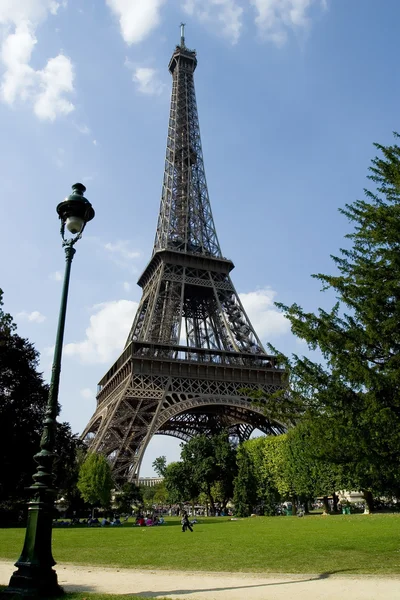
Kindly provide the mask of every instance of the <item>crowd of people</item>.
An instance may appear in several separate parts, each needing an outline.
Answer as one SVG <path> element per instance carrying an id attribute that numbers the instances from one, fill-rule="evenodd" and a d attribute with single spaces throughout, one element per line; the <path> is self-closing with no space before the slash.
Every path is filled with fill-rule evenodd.
<path id="1" fill-rule="evenodd" d="M 55 519 L 53 522 L 53 526 L 59 527 L 83 525 L 83 526 L 96 527 L 111 527 L 120 526 L 130 518 L 130 515 L 126 515 L 122 520 L 119 515 L 114 515 L 112 519 L 105 516 L 99 518 L 91 515 L 84 519 L 80 519 L 75 515 L 69 520 L 63 520 Z M 159 526 L 165 524 L 164 517 L 154 512 L 146 514 L 139 512 L 137 514 L 133 513 L 132 516 L 134 520 L 133 526 L 146 527 Z M 196 519 L 189 520 L 189 514 L 185 509 L 181 514 L 181 518 L 182 532 L 190 531 L 193 532 L 193 524 L 198 523 Z"/>
<path id="2" fill-rule="evenodd" d="M 83 525 L 92 527 L 101 526 L 121 526 L 123 522 L 127 521 L 129 517 L 125 517 L 122 522 L 118 515 L 114 515 L 114 517 L 110 519 L 103 517 L 99 520 L 99 518 L 90 515 L 88 518 L 80 519 L 74 515 L 70 520 L 66 519 L 64 520 L 54 519 L 53 526 L 72 526 Z"/>
<path id="3" fill-rule="evenodd" d="M 136 520 L 134 524 L 136 526 L 152 526 L 163 525 L 165 522 L 163 517 L 162 516 L 158 517 L 156 514 L 148 515 L 146 516 L 139 513 L 136 518 Z"/>

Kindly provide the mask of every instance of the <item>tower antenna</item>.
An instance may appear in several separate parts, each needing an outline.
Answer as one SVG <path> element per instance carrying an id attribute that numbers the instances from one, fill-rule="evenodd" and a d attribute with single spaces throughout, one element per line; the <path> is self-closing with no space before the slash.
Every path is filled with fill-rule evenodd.
<path id="1" fill-rule="evenodd" d="M 185 42 L 184 29 L 186 24 L 185 23 L 181 23 L 180 25 L 181 33 L 180 45 L 183 49 L 185 46 Z"/>

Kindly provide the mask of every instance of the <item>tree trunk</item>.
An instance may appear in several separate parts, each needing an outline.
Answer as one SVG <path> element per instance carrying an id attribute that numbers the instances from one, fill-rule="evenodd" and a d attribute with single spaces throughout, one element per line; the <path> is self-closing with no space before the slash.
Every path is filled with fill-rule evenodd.
<path id="1" fill-rule="evenodd" d="M 323 498 L 324 511 L 322 512 L 326 515 L 330 514 L 329 513 L 329 503 L 328 498 L 329 497 L 325 496 Z"/>
<path id="2" fill-rule="evenodd" d="M 338 497 L 334 491 L 332 495 L 333 501 L 333 511 L 334 513 L 338 513 Z"/>
<path id="3" fill-rule="evenodd" d="M 304 514 L 308 515 L 309 513 L 309 501 L 307 498 L 304 503 Z"/>
<path id="4" fill-rule="evenodd" d="M 374 502 L 372 492 L 367 490 L 363 490 L 363 495 L 366 503 L 365 505 L 364 514 L 369 514 L 373 512 L 374 506 Z"/>

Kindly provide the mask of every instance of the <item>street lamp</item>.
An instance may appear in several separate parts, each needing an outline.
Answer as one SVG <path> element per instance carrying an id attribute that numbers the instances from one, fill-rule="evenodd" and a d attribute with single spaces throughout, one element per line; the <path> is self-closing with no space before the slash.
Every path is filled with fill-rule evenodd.
<path id="1" fill-rule="evenodd" d="M 56 571 L 51 568 L 56 564 L 52 555 L 52 523 L 56 491 L 53 487 L 53 467 L 60 372 L 71 263 L 76 250 L 74 246 L 81 237 L 87 222 L 93 219 L 95 214 L 91 204 L 83 195 L 86 189 L 83 184 L 79 183 L 72 186 L 73 193 L 56 207 L 61 223 L 61 235 L 66 257 L 66 263 L 54 355 L 49 393 L 39 453 L 34 456 L 37 467 L 33 478 L 34 482 L 29 489 L 32 493 L 32 499 L 28 504 L 28 517 L 24 545 L 21 555 L 15 564 L 18 568 L 11 577 L 9 585 L 0 596 L 10 600 L 10 596 L 16 598 L 35 599 L 62 595 L 63 591 L 58 583 Z M 73 237 L 65 238 L 66 229 L 71 233 Z"/>

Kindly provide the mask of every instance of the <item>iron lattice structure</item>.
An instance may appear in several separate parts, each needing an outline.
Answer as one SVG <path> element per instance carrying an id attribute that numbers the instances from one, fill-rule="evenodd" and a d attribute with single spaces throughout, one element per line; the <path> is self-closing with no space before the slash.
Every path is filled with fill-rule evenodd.
<path id="1" fill-rule="evenodd" d="M 138 282 L 144 291 L 123 352 L 100 382 L 96 410 L 83 434 L 92 451 L 101 452 L 109 456 L 116 478 L 132 480 L 137 479 L 145 449 L 154 434 L 165 434 L 187 440 L 199 433 L 211 434 L 224 428 L 239 441 L 247 439 L 256 427 L 267 434 L 279 434 L 285 430 L 284 425 L 268 418 L 268 396 L 282 387 L 282 370 L 278 368 L 276 358 L 266 353 L 242 305 L 230 277 L 234 264 L 222 256 L 213 219 L 205 176 L 194 84 L 194 73 L 197 63 L 196 52 L 186 47 L 182 31 L 181 43 L 174 51 L 169 66 L 173 81 L 164 176 L 160 209 L 153 254 Z M 245 390 L 264 390 L 265 402 L 256 406 Z"/>

